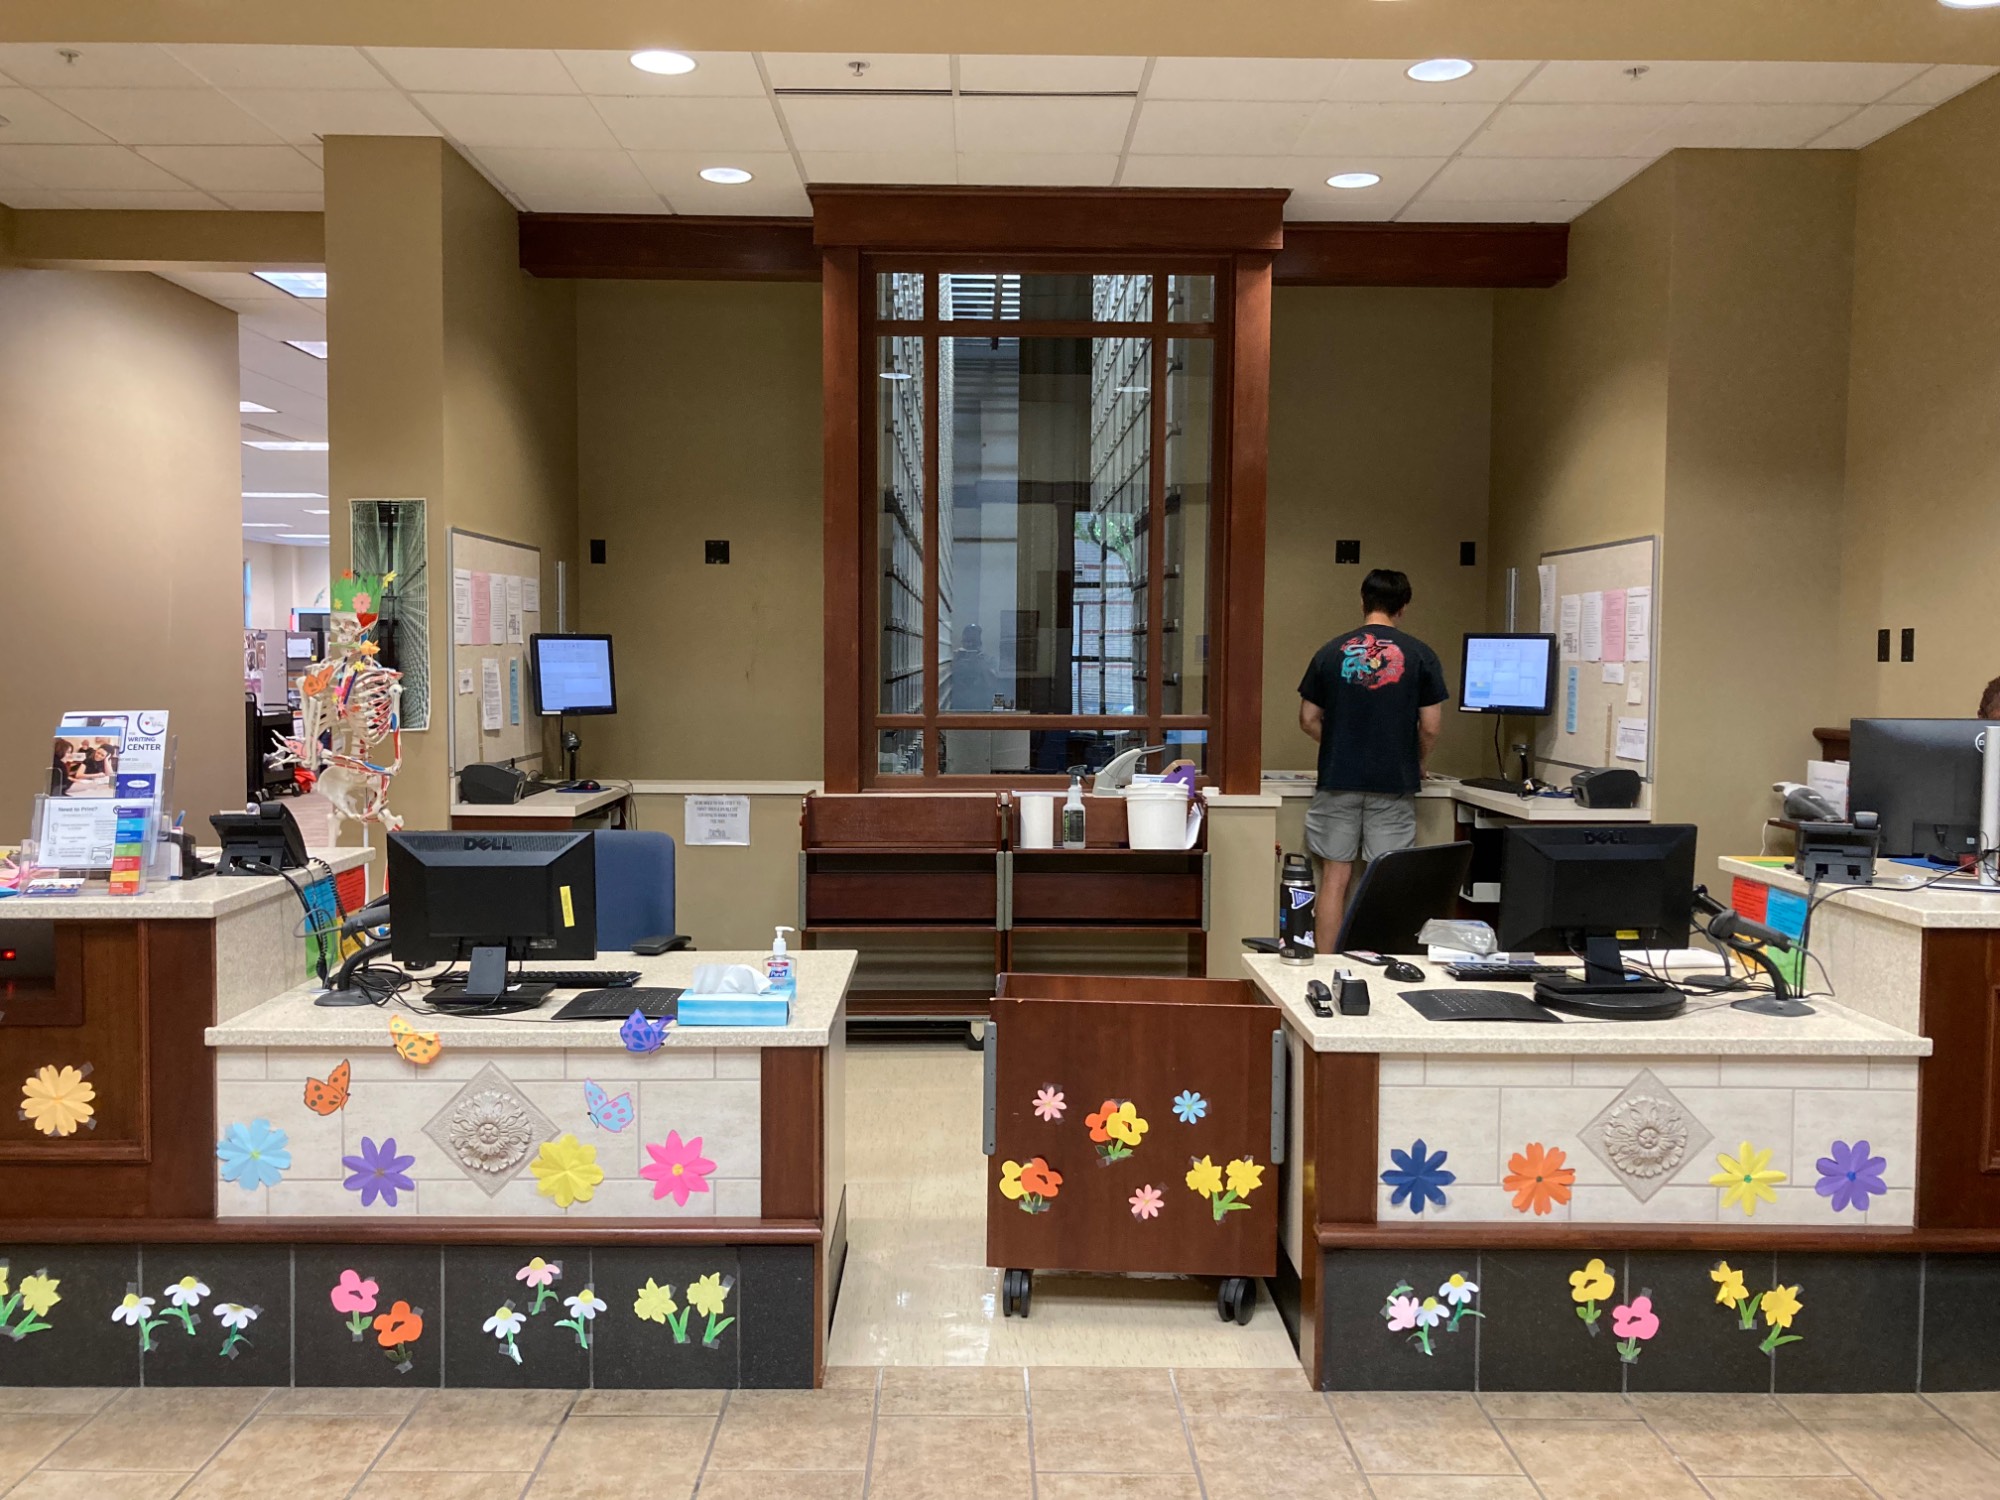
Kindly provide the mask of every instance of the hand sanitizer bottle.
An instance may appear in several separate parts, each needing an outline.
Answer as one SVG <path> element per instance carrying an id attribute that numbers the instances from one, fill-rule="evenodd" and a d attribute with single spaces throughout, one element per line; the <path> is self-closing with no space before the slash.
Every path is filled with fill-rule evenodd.
<path id="1" fill-rule="evenodd" d="M 1062 810 L 1062 846 L 1066 849 L 1081 849 L 1085 847 L 1085 805 L 1083 800 L 1080 776 L 1074 776 Z"/>
<path id="2" fill-rule="evenodd" d="M 785 934 L 796 929 L 779 925 L 775 930 L 774 945 L 765 962 L 765 977 L 770 994 L 791 997 L 796 993 L 794 960 L 789 956 Z"/>

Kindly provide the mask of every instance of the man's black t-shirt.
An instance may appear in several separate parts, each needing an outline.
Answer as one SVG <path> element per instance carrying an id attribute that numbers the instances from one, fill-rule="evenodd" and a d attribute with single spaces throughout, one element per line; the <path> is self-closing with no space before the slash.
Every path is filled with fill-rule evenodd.
<path id="1" fill-rule="evenodd" d="M 1418 709 L 1445 701 L 1449 695 L 1442 665 L 1432 649 L 1413 636 L 1387 625 L 1364 625 L 1326 644 L 1313 658 L 1299 686 L 1300 695 L 1325 713 L 1318 762 L 1318 788 L 1402 796 L 1415 793 L 1422 784 L 1418 737 Z"/>

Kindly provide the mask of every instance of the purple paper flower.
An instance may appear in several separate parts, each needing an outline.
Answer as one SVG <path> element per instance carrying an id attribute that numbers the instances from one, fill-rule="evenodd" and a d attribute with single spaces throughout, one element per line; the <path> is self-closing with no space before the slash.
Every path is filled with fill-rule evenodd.
<path id="1" fill-rule="evenodd" d="M 379 1197 L 392 1209 L 398 1205 L 398 1191 L 414 1191 L 414 1185 L 406 1170 L 414 1164 L 414 1156 L 397 1154 L 397 1143 L 393 1137 L 385 1138 L 379 1146 L 371 1139 L 364 1136 L 361 1143 L 361 1155 L 342 1157 L 343 1164 L 352 1174 L 345 1179 L 345 1188 L 360 1193 L 363 1208 L 371 1207 Z"/>
<path id="2" fill-rule="evenodd" d="M 1832 1209 L 1837 1212 L 1851 1208 L 1862 1212 L 1868 1208 L 1871 1196 L 1885 1195 L 1887 1190 L 1883 1175 L 1887 1159 L 1871 1155 L 1870 1141 L 1863 1139 L 1851 1144 L 1838 1140 L 1832 1143 L 1829 1156 L 1817 1159 L 1816 1166 L 1820 1175 L 1815 1190 L 1820 1196 L 1830 1198 Z"/>
<path id="3" fill-rule="evenodd" d="M 1443 1167 L 1448 1153 L 1442 1149 L 1430 1154 L 1425 1141 L 1417 1139 L 1408 1152 L 1392 1147 L 1390 1153 L 1395 1167 L 1381 1173 L 1381 1180 L 1393 1188 L 1391 1207 L 1400 1207 L 1407 1203 L 1412 1214 L 1422 1215 L 1427 1204 L 1441 1208 L 1447 1203 L 1443 1188 L 1455 1182 L 1455 1173 Z"/>

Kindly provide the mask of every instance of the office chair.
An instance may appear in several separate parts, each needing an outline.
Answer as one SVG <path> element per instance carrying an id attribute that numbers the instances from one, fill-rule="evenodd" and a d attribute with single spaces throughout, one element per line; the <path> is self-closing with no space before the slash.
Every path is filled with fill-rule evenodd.
<path id="1" fill-rule="evenodd" d="M 1472 861 L 1473 845 L 1468 841 L 1390 851 L 1369 864 L 1354 887 L 1334 946 L 1337 951 L 1373 951 L 1388 954 L 1421 954 L 1426 950 L 1416 936 L 1427 920 L 1452 916 Z"/>
<path id="2" fill-rule="evenodd" d="M 629 951 L 636 942 L 675 934 L 675 844 L 670 835 L 659 831 L 602 829 L 594 833 L 597 925 L 597 946 L 600 951 Z"/>

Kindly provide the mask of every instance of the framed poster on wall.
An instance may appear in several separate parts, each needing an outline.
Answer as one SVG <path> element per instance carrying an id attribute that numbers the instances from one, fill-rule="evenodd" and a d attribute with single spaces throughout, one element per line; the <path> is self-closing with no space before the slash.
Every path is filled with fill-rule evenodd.
<path id="1" fill-rule="evenodd" d="M 404 731 L 422 731 L 430 727 L 432 689 L 428 629 L 428 567 L 425 499 L 355 499 L 350 502 L 353 571 L 358 574 L 395 575 L 384 589 L 374 638 L 381 647 L 379 662 L 402 673 L 401 717 Z"/>

